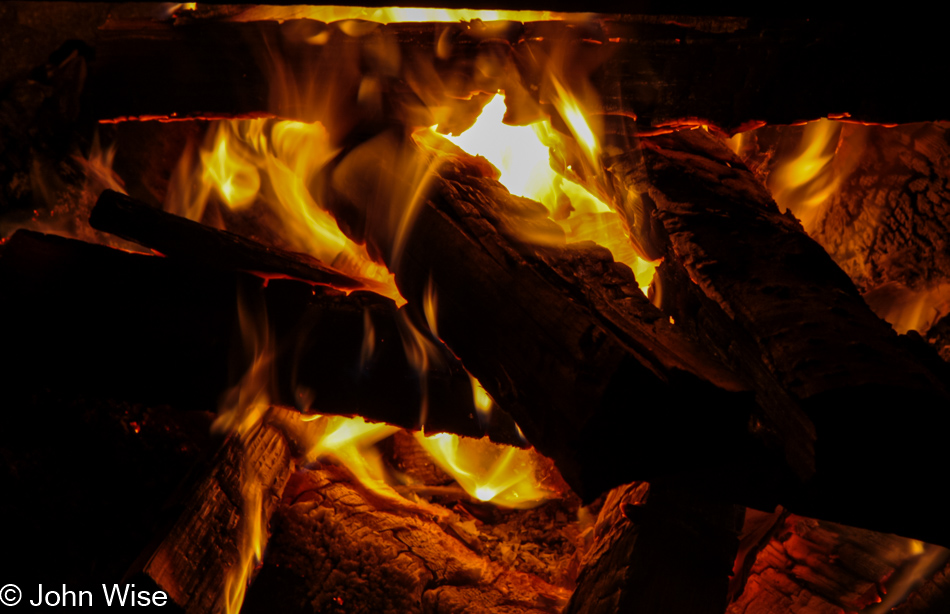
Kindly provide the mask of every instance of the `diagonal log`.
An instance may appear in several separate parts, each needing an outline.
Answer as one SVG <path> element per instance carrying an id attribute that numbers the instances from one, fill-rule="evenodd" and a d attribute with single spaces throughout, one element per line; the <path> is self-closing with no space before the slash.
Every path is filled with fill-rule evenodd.
<path id="1" fill-rule="evenodd" d="M 817 243 L 808 237 L 794 218 L 780 213 L 766 190 L 721 142 L 700 129 L 641 139 L 638 149 L 606 161 L 616 186 L 637 190 L 647 234 L 665 258 L 685 270 L 699 292 L 750 335 L 782 388 L 804 409 L 817 428 L 816 477 L 791 507 L 797 512 L 945 544 L 949 536 L 937 513 L 923 512 L 936 504 L 926 488 L 940 462 L 941 443 L 950 429 L 950 418 L 940 409 L 950 406 L 944 367 L 932 350 L 917 339 L 899 336 L 866 305 L 852 282 Z M 903 482 L 917 500 L 912 514 L 904 502 L 870 507 L 859 502 L 887 482 Z"/>
<path id="2" fill-rule="evenodd" d="M 221 397 L 247 369 L 249 364 L 237 364 L 243 343 L 239 334 L 238 301 L 242 300 L 270 331 L 275 378 L 269 390 L 276 405 L 309 409 L 316 412 L 361 416 L 418 429 L 422 396 L 418 372 L 403 350 L 398 310 L 392 301 L 369 292 L 342 292 L 287 279 L 264 280 L 249 274 L 205 269 L 169 258 L 131 253 L 54 236 L 20 231 L 0 246 L 0 282 L 5 298 L 0 307 L 4 321 L 17 323 L 6 335 L 5 347 L 19 358 L 8 372 L 12 389 L 28 392 L 37 387 L 82 396 L 168 404 L 184 409 L 217 409 Z M 435 368 L 426 377 L 428 406 L 427 431 L 447 430 L 479 438 L 488 429 L 498 440 L 518 443 L 516 429 L 501 411 L 492 413 L 493 421 L 483 429 L 475 415 L 469 378 L 456 359 L 443 349 L 441 368 Z"/>
<path id="3" fill-rule="evenodd" d="M 429 294 L 437 298 L 438 316 L 427 320 L 501 406 L 511 413 L 533 446 L 554 461 L 572 488 L 586 498 L 629 480 L 686 471 L 700 483 L 710 477 L 742 492 L 742 496 L 767 500 L 790 479 L 789 470 L 807 476 L 810 442 L 806 432 L 784 432 L 756 426 L 765 423 L 743 382 L 683 336 L 643 297 L 629 268 L 613 261 L 609 252 L 592 244 L 533 246 L 518 237 L 524 227 L 555 237 L 559 229 L 539 204 L 510 194 L 473 158 L 444 156 L 423 197 L 410 204 L 400 199 L 421 189 L 408 183 L 406 166 L 387 167 L 383 160 L 403 161 L 427 157 L 397 134 L 386 133 L 349 152 L 327 174 L 328 193 L 320 198 L 355 241 L 363 242 L 387 262 L 410 309 L 422 314 Z M 752 480 L 749 474 L 759 471 L 770 480 Z M 394 227 L 409 229 L 401 237 Z"/>

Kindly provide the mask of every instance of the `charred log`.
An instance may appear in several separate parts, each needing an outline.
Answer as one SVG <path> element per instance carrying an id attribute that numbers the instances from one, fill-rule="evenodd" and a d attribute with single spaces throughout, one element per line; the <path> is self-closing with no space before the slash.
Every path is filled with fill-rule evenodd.
<path id="1" fill-rule="evenodd" d="M 275 382 L 272 403 L 324 413 L 359 414 L 369 419 L 418 429 L 423 395 L 416 367 L 409 363 L 402 346 L 398 311 L 392 301 L 368 292 L 344 293 L 292 280 L 278 279 L 267 282 L 253 275 L 206 270 L 168 258 L 129 253 L 58 237 L 20 231 L 0 246 L 0 284 L 6 297 L 0 308 L 4 321 L 13 322 L 4 344 L 18 358 L 7 373 L 13 390 L 53 389 L 75 395 L 169 404 L 184 409 L 215 410 L 223 393 L 234 385 L 249 365 L 240 363 L 239 298 L 270 332 L 273 343 Z M 475 418 L 469 378 L 453 356 L 443 349 L 443 362 L 427 375 L 428 431 L 446 430 L 478 437 L 486 433 Z M 521 441 L 510 422 L 486 427 L 504 441 Z"/>
<path id="2" fill-rule="evenodd" d="M 401 119 L 420 113 L 410 125 L 424 125 L 418 102 L 445 103 L 452 97 L 500 90 L 531 103 L 528 116 L 551 102 L 551 75 L 565 79 L 571 87 L 588 79 L 602 99 L 604 112 L 636 116 L 639 128 L 708 123 L 730 131 L 756 122 L 787 123 L 845 113 L 860 121 L 901 123 L 945 119 L 939 90 L 918 58 L 944 56 L 938 26 L 915 22 L 913 28 L 897 28 L 885 20 L 863 20 L 859 28 L 850 14 L 847 19 L 681 19 L 629 16 L 579 24 L 566 22 L 419 24 L 365 25 L 359 28 L 301 20 L 244 23 L 194 22 L 176 26 L 158 23 L 110 24 L 99 39 L 91 99 L 98 118 L 255 116 L 264 113 L 300 119 L 333 119 L 331 129 L 346 132 L 359 124 L 361 131 L 381 121 L 380 113 L 402 115 Z M 357 99 L 362 77 L 378 80 L 390 100 L 378 107 Z M 314 79 L 334 94 L 332 100 L 320 92 L 309 101 L 270 98 L 275 91 L 309 93 Z M 280 49 L 287 61 L 275 68 L 267 50 Z M 319 35 L 322 45 L 307 42 Z M 833 66 L 849 66 L 847 71 L 832 70 Z"/>
<path id="3" fill-rule="evenodd" d="M 893 535 L 876 533 L 833 523 L 800 517 L 783 512 L 777 513 L 774 526 L 752 555 L 753 561 L 741 578 L 744 588 L 726 610 L 729 614 L 779 612 L 822 612 L 891 611 L 877 606 L 893 588 L 898 598 L 903 597 L 899 586 L 893 586 L 893 581 L 925 553 L 946 557 L 946 550 Z"/>
<path id="4" fill-rule="evenodd" d="M 316 259 L 305 254 L 271 248 L 230 232 L 213 228 L 150 206 L 112 190 L 106 190 L 101 195 L 89 219 L 90 226 L 98 230 L 110 233 L 152 249 L 162 255 L 210 269 L 252 272 L 270 276 L 284 276 L 343 290 L 367 289 L 373 286 L 372 280 L 357 280 L 335 271 Z"/>
<path id="5" fill-rule="evenodd" d="M 578 585 L 564 614 L 612 614 L 620 612 L 662 613 L 667 612 L 716 614 L 725 611 L 730 566 L 735 558 L 742 518 L 742 509 L 730 505 L 705 502 L 665 485 L 640 483 L 618 487 L 609 493 L 594 529 L 596 540 L 578 579 Z"/>
<path id="6" fill-rule="evenodd" d="M 948 535 L 936 516 L 902 514 L 899 509 L 873 510 L 856 503 L 883 480 L 906 481 L 910 473 L 920 477 L 920 494 L 930 478 L 920 476 L 920 467 L 939 467 L 939 446 L 950 425 L 939 408 L 946 407 L 950 397 L 932 352 L 912 340 L 901 338 L 869 309 L 852 283 L 819 245 L 807 236 L 793 217 L 780 214 L 770 196 L 731 152 L 704 131 L 694 130 L 641 140 L 638 152 L 607 161 L 618 183 L 638 190 L 652 227 L 647 231 L 669 260 L 678 262 L 701 291 L 753 337 L 767 363 L 781 384 L 813 419 L 818 433 L 817 475 L 798 504 L 801 512 L 947 544 Z M 872 458 L 865 451 L 890 449 L 887 458 Z M 899 420 L 888 415 L 893 407 L 909 407 Z"/>
<path id="7" fill-rule="evenodd" d="M 261 552 L 267 539 L 267 526 L 293 468 L 291 448 L 278 428 L 263 423 L 254 426 L 243 436 L 232 434 L 212 461 L 208 471 L 184 502 L 181 515 L 158 546 L 148 557 L 141 571 L 168 595 L 172 601 L 188 614 L 200 614 L 229 611 L 238 606 L 254 564 L 254 552 Z"/>
<path id="8" fill-rule="evenodd" d="M 445 509 L 383 497 L 354 482 L 344 469 L 328 465 L 293 475 L 273 521 L 273 535 L 267 561 L 248 597 L 245 612 L 270 612 L 276 608 L 288 612 L 376 612 L 385 611 L 451 613 L 472 612 L 522 614 L 558 613 L 570 594 L 569 590 L 504 566 L 474 552 L 466 543 L 448 533 L 442 525 L 453 523 Z"/>
<path id="9" fill-rule="evenodd" d="M 530 442 L 553 460 L 574 490 L 588 498 L 631 477 L 651 477 L 678 470 L 724 479 L 735 486 L 736 474 L 761 469 L 775 479 L 761 482 L 758 495 L 784 482 L 785 445 L 807 451 L 792 460 L 809 459 L 807 433 L 781 432 L 768 460 L 763 455 L 763 442 L 750 432 L 750 417 L 757 411 L 741 381 L 680 335 L 640 291 L 629 268 L 614 262 L 607 251 L 590 244 L 537 247 L 524 242 L 522 234 L 544 235 L 556 243 L 559 230 L 538 203 L 510 195 L 500 184 L 485 175 L 486 167 L 462 157 L 445 157 L 423 201 L 409 202 L 419 188 L 406 181 L 410 163 L 380 172 L 380 160 L 419 160 L 421 151 L 392 134 L 384 134 L 347 154 L 329 173 L 327 202 L 344 231 L 381 255 L 395 274 L 397 284 L 421 322 L 428 294 L 437 296 L 438 317 L 428 322 L 493 396 L 518 422 Z M 627 445 L 631 432 L 651 433 L 632 449 Z M 807 476 L 809 466 L 795 465 L 792 470 Z M 408 227 L 407 237 L 393 230 Z"/>

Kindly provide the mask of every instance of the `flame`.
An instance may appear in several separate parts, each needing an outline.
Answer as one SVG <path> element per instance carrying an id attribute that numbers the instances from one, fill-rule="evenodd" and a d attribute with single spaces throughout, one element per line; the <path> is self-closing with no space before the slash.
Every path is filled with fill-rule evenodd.
<path id="1" fill-rule="evenodd" d="M 447 432 L 428 436 L 417 432 L 416 439 L 442 469 L 452 476 L 467 493 L 479 500 L 505 507 L 523 509 L 535 507 L 543 502 L 553 494 L 541 488 L 532 451 L 493 443 L 487 438 L 480 439 L 464 438 Z"/>
<path id="2" fill-rule="evenodd" d="M 510 126 L 503 123 L 506 108 L 504 95 L 496 95 L 486 105 L 473 126 L 458 136 L 441 135 L 470 154 L 483 156 L 501 172 L 499 181 L 513 194 L 541 202 L 549 211 L 549 215 L 563 229 L 568 242 L 592 241 L 610 250 L 616 261 L 626 263 L 635 273 L 642 291 L 646 293 L 652 281 L 656 263 L 643 259 L 635 249 L 619 215 L 601 200 L 573 181 L 557 173 L 551 166 L 551 149 L 564 145 L 564 138 L 553 127 L 549 120 L 537 121 L 528 126 Z M 599 168 L 599 148 L 597 141 L 578 104 L 555 80 L 558 97 L 555 105 L 562 114 L 593 168 Z M 525 241 L 541 244 L 557 243 L 557 238 L 526 229 L 522 237 Z M 425 138 L 436 139 L 436 125 Z"/>
<path id="3" fill-rule="evenodd" d="M 397 290 L 391 272 L 371 258 L 363 245 L 356 244 L 341 231 L 335 219 L 315 201 L 309 187 L 326 164 L 338 152 L 330 146 L 329 136 L 322 124 L 268 119 L 215 121 L 196 157 L 188 150 L 183 156 L 172 180 L 165 206 L 167 210 L 200 221 L 205 215 L 207 203 L 214 197 L 229 210 L 237 212 L 259 205 L 267 208 L 276 220 L 281 239 L 293 249 L 307 253 L 349 275 L 375 282 L 373 288 L 401 304 L 405 302 Z"/>
<path id="4" fill-rule="evenodd" d="M 290 19 L 311 19 L 329 23 L 344 20 L 360 20 L 381 23 L 410 22 L 454 22 L 479 20 L 487 22 L 494 21 L 516 21 L 520 22 L 562 20 L 582 21 L 592 19 L 595 14 L 563 13 L 550 11 L 417 8 L 413 7 L 361 7 L 339 6 L 264 6 L 253 8 L 231 18 L 235 21 L 255 21 L 263 19 L 282 21 Z"/>
<path id="5" fill-rule="evenodd" d="M 476 409 L 476 413 L 480 424 L 483 428 L 488 425 L 491 413 L 494 403 L 491 397 L 481 384 L 475 377 L 470 375 L 470 379 L 473 391 L 473 402 Z"/>
<path id="6" fill-rule="evenodd" d="M 789 210 L 800 220 L 807 232 L 813 228 L 823 206 L 838 189 L 845 176 L 832 167 L 841 130 L 841 123 L 825 119 L 807 123 L 793 158 L 779 165 L 769 176 L 768 184 L 777 203 L 783 210 Z M 741 146 L 741 140 L 736 140 L 736 147 Z"/>

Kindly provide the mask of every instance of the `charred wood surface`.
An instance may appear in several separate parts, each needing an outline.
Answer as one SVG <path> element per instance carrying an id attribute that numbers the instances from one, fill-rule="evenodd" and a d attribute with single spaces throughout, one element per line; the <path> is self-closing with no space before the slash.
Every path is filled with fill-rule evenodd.
<path id="1" fill-rule="evenodd" d="M 947 611 L 950 606 L 950 563 L 941 569 L 909 595 L 905 601 L 893 610 L 894 614 L 934 614 Z"/>
<path id="2" fill-rule="evenodd" d="M 756 122 L 787 123 L 845 113 L 860 121 L 901 123 L 945 119 L 938 89 L 920 58 L 946 58 L 937 26 L 916 22 L 913 28 L 899 28 L 882 19 L 861 21 L 860 27 L 850 18 L 773 19 L 759 18 L 685 19 L 633 16 L 576 24 L 564 22 L 428 24 L 344 25 L 301 20 L 230 23 L 185 20 L 181 25 L 116 21 L 100 32 L 90 99 L 99 118 L 275 115 L 328 122 L 329 129 L 346 133 L 357 124 L 363 130 L 382 114 L 394 114 L 416 126 L 430 119 L 418 102 L 434 107 L 475 92 L 501 90 L 529 105 L 518 111 L 524 120 L 552 101 L 552 75 L 572 89 L 589 80 L 607 113 L 636 114 L 639 128 L 709 122 L 730 131 Z M 386 102 L 378 104 L 359 99 L 360 83 L 365 76 L 381 86 Z M 309 86 L 320 82 L 319 93 Z M 272 50 L 284 57 L 275 61 Z"/>
<path id="3" fill-rule="evenodd" d="M 772 472 L 773 480 L 760 483 L 760 494 L 781 486 L 788 468 L 782 448 L 765 453 L 763 442 L 750 432 L 750 417 L 758 411 L 740 380 L 683 337 L 641 293 L 629 267 L 615 263 L 607 250 L 585 243 L 535 248 L 518 237 L 524 228 L 556 238 L 559 231 L 540 204 L 510 195 L 480 164 L 464 157 L 444 157 L 425 199 L 409 212 L 413 216 L 408 236 L 400 238 L 391 229 L 407 216 L 406 203 L 375 202 L 377 194 L 413 194 L 400 168 L 377 173 L 374 159 L 406 160 L 422 155 L 413 146 L 388 133 L 353 150 L 331 171 L 329 205 L 343 229 L 386 259 L 410 308 L 421 314 L 428 293 L 434 293 L 438 302 L 437 332 L 499 403 L 510 412 L 534 447 L 554 460 L 572 488 L 586 498 L 633 477 L 649 477 L 679 471 L 735 482 L 749 471 Z M 800 432 L 780 432 L 782 443 L 807 449 L 811 442 Z M 646 436 L 631 448 L 628 444 L 636 432 Z M 792 469 L 806 476 L 810 467 L 798 465 Z"/>
<path id="4" fill-rule="evenodd" d="M 525 573 L 515 571 L 474 552 L 466 543 L 448 533 L 443 526 L 448 521 L 446 509 L 381 496 L 354 482 L 346 470 L 328 465 L 294 474 L 272 522 L 273 535 L 265 565 L 249 593 L 244 612 L 284 611 L 294 613 L 327 612 L 420 612 L 445 614 L 454 613 L 552 614 L 560 612 L 571 591 Z"/>
<path id="5" fill-rule="evenodd" d="M 13 390 L 52 389 L 108 398 L 170 404 L 187 409 L 216 410 L 223 393 L 236 383 L 250 364 L 240 361 L 245 348 L 238 320 L 238 303 L 241 299 L 252 321 L 256 318 L 269 329 L 275 375 L 272 402 L 322 413 L 359 414 L 370 419 L 418 429 L 422 394 L 417 370 L 405 357 L 395 304 L 369 292 L 344 293 L 292 280 L 265 280 L 248 274 L 206 270 L 167 258 L 130 253 L 59 237 L 20 231 L 0 246 L 0 282 L 5 298 L 0 308 L 4 321 L 13 323 L 4 345 L 17 359 L 8 372 Z M 485 432 L 474 415 L 470 379 L 454 358 L 445 349 L 441 368 L 434 368 L 427 376 L 428 430 L 480 436 Z M 503 440 L 518 442 L 518 437 L 509 421 L 495 434 Z"/>
<path id="6" fill-rule="evenodd" d="M 950 402 L 941 368 L 932 351 L 916 340 L 900 337 L 866 305 L 852 282 L 791 215 L 781 215 L 767 191 L 731 152 L 704 131 L 694 130 L 640 140 L 639 151 L 607 161 L 611 172 L 621 185 L 637 189 L 652 226 L 648 233 L 667 259 L 679 263 L 702 292 L 755 339 L 765 360 L 782 385 L 814 421 L 817 432 L 816 475 L 796 511 L 944 543 L 948 536 L 936 515 L 909 514 L 892 505 L 890 512 L 857 504 L 863 493 L 873 492 L 882 481 L 919 481 L 920 506 L 927 509 L 926 478 L 920 467 L 938 468 L 940 443 L 950 428 L 945 410 Z M 867 454 L 868 450 L 890 450 L 886 457 Z"/>
<path id="7" fill-rule="evenodd" d="M 211 462 L 208 473 L 184 501 L 181 515 L 158 546 L 149 556 L 141 571 L 167 593 L 172 601 L 189 614 L 199 614 L 227 611 L 253 567 L 253 552 L 267 541 L 267 526 L 293 468 L 291 448 L 278 428 L 263 423 L 253 426 L 243 437 L 232 433 Z"/>
<path id="8" fill-rule="evenodd" d="M 891 590 L 902 590 L 893 581 L 911 570 L 922 553 L 941 555 L 942 549 L 905 538 L 792 515 L 785 513 L 777 514 L 777 521 L 752 556 L 754 560 L 741 578 L 745 588 L 726 609 L 728 614 L 785 612 L 832 613 L 865 611 L 882 601 Z"/>
<path id="9" fill-rule="evenodd" d="M 622 612 L 663 613 L 667 612 L 716 614 L 725 611 L 729 571 L 736 554 L 743 510 L 732 505 L 704 502 L 691 495 L 657 484 L 634 483 L 616 488 L 608 494 L 594 528 L 595 542 L 578 579 L 579 583 L 564 614 L 611 614 Z"/>
<path id="10" fill-rule="evenodd" d="M 89 219 L 90 226 L 98 230 L 110 233 L 152 249 L 162 255 L 207 268 L 259 273 L 265 276 L 284 276 L 344 290 L 365 289 L 374 282 L 369 280 L 359 281 L 334 270 L 312 257 L 305 254 L 272 248 L 227 231 L 217 229 L 155 208 L 112 190 L 106 190 L 101 195 Z"/>

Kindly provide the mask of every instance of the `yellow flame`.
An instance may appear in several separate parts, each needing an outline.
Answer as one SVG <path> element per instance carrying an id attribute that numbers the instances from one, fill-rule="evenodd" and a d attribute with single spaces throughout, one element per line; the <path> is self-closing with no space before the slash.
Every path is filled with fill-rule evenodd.
<path id="1" fill-rule="evenodd" d="M 480 20 L 485 22 L 496 21 L 517 21 L 521 22 L 536 21 L 567 20 L 577 21 L 593 19 L 594 14 L 564 13 L 549 11 L 458 9 L 417 8 L 413 7 L 360 7 L 338 6 L 263 6 L 250 9 L 231 19 L 238 21 L 252 21 L 267 19 L 282 21 L 290 19 L 310 19 L 328 22 L 356 19 L 381 23 L 412 22 L 454 22 Z"/>
<path id="2" fill-rule="evenodd" d="M 452 476 L 467 493 L 479 500 L 505 507 L 524 509 L 539 505 L 553 494 L 540 487 L 532 451 L 493 443 L 486 438 L 480 439 L 465 438 L 446 433 L 429 436 L 417 432 L 416 439 L 442 469 Z"/>
<path id="3" fill-rule="evenodd" d="M 770 174 L 768 183 L 776 202 L 782 209 L 791 211 L 803 224 L 806 230 L 810 230 L 817 219 L 822 207 L 837 190 L 843 178 L 841 174 L 833 171 L 832 164 L 842 124 L 826 119 L 808 123 L 805 128 L 797 151 L 792 159 L 781 164 Z M 742 145 L 737 141 L 736 147 Z"/>
<path id="4" fill-rule="evenodd" d="M 388 270 L 370 258 L 365 247 L 350 240 L 340 229 L 334 218 L 315 201 L 309 186 L 328 161 L 337 153 L 331 146 L 325 128 L 319 123 L 256 119 L 217 121 L 210 130 L 205 144 L 199 152 L 197 165 L 187 151 L 180 163 L 168 194 L 166 209 L 200 221 L 210 196 L 214 193 L 226 207 L 237 212 L 259 203 L 274 213 L 282 238 L 291 248 L 308 253 L 346 274 L 375 281 L 374 289 L 400 303 L 404 303 Z"/>
<path id="5" fill-rule="evenodd" d="M 480 425 L 485 426 L 489 423 L 489 421 L 494 402 L 488 393 L 481 384 L 475 377 L 470 375 L 470 379 L 473 391 L 473 401 Z"/>
<path id="6" fill-rule="evenodd" d="M 483 156 L 501 172 L 499 180 L 511 193 L 538 201 L 549 210 L 551 218 L 559 223 L 569 242 L 592 241 L 610 250 L 616 261 L 625 263 L 633 270 L 645 294 L 652 280 L 656 263 L 641 258 L 632 245 L 620 216 L 601 200 L 576 183 L 564 177 L 551 168 L 550 149 L 559 146 L 563 139 L 546 119 L 527 126 L 509 126 L 503 123 L 506 108 L 504 96 L 496 95 L 487 104 L 473 126 L 458 136 L 442 136 L 470 154 Z M 598 159 L 599 151 L 596 138 L 577 105 L 559 85 L 559 107 L 592 163 Z M 544 243 L 547 237 L 526 233 L 523 238 L 534 243 Z"/>

